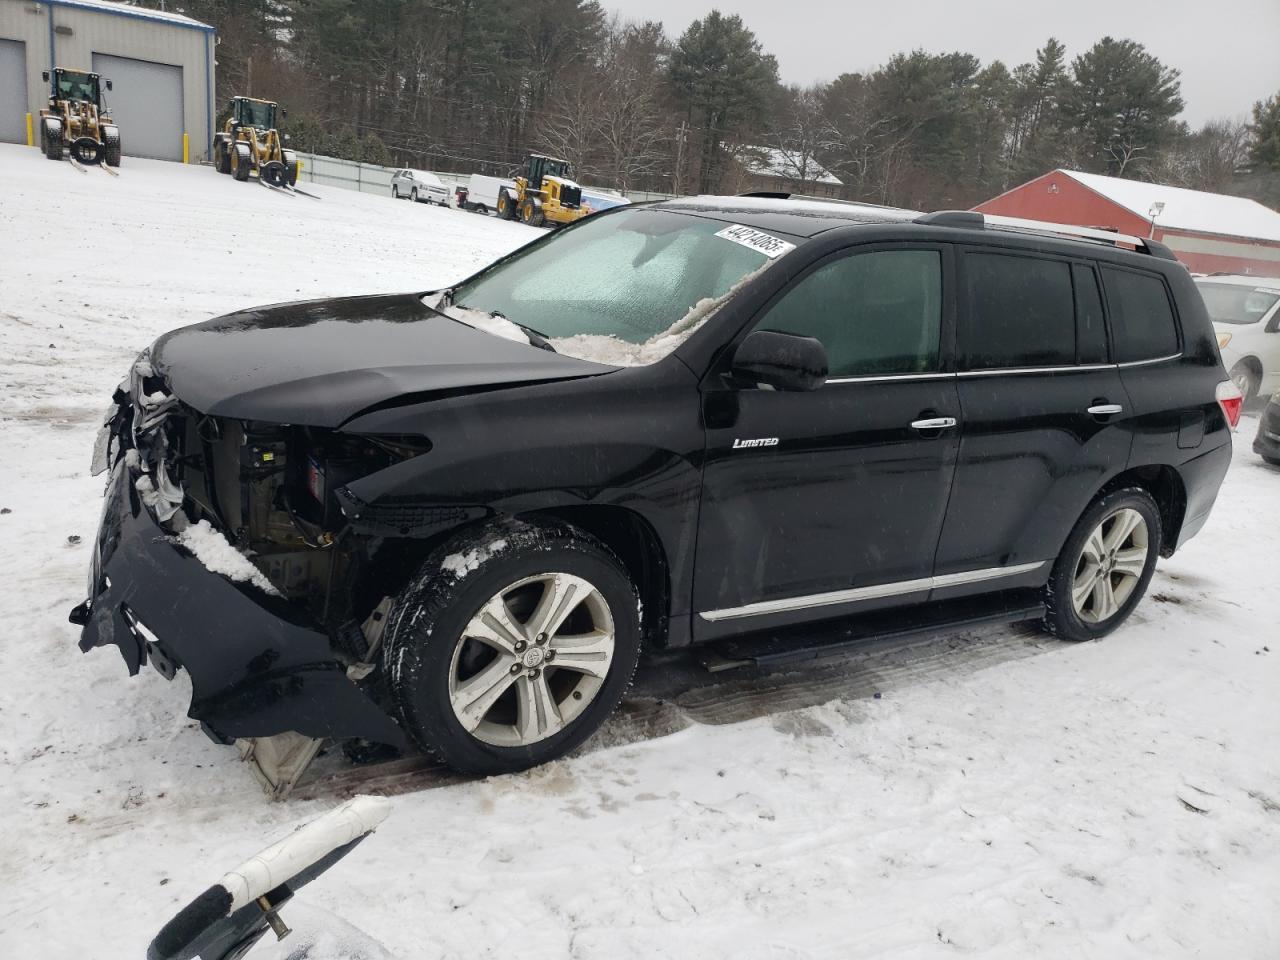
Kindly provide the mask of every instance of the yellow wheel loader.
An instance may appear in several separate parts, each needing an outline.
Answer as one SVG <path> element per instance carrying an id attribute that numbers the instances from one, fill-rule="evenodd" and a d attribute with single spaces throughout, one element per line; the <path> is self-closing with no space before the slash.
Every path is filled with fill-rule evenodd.
<path id="1" fill-rule="evenodd" d="M 527 157 L 523 168 L 513 176 L 514 187 L 504 187 L 499 192 L 497 200 L 497 216 L 510 220 L 519 219 L 530 226 L 563 225 L 577 221 L 592 212 L 581 200 L 581 187 L 568 176 L 570 165 L 566 160 L 532 154 Z"/>
<path id="2" fill-rule="evenodd" d="M 239 181 L 245 181 L 255 174 L 265 185 L 281 188 L 292 188 L 297 179 L 298 167 L 295 151 L 285 148 L 276 127 L 277 110 L 282 118 L 287 115 L 275 102 L 239 96 L 229 101 L 229 116 L 223 129 L 214 136 L 214 164 L 218 173 L 229 174 Z"/>
<path id="3" fill-rule="evenodd" d="M 42 78 L 51 84 L 49 107 L 40 111 L 40 141 L 43 152 L 50 160 L 63 160 L 64 149 L 71 159 L 86 166 L 105 163 L 110 167 L 119 167 L 121 159 L 120 134 L 102 98 L 102 89 L 112 90 L 111 82 L 92 72 L 56 68 L 51 72 L 45 71 Z"/>

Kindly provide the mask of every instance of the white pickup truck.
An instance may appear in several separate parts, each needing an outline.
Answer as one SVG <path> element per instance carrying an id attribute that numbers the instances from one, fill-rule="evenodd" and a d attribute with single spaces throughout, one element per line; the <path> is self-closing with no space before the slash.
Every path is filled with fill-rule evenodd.
<path id="1" fill-rule="evenodd" d="M 504 187 L 514 191 L 515 183 L 512 179 L 473 174 L 466 186 L 459 186 L 455 189 L 456 201 L 459 208 L 487 214 L 496 210 L 499 191 Z"/>

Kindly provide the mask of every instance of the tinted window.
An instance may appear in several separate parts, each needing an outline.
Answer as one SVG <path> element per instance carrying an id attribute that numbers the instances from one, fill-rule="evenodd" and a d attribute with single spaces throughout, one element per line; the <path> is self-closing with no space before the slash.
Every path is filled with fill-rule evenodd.
<path id="1" fill-rule="evenodd" d="M 941 314 L 941 254 L 931 250 L 895 250 L 869 252 L 844 257 L 818 268 L 793 287 L 768 312 L 758 328 L 813 337 L 821 340 L 828 353 L 829 376 L 833 378 L 853 376 L 925 372 L 938 370 Z"/>
<path id="2" fill-rule="evenodd" d="M 1076 355 L 1074 304 L 1070 266 L 1062 262 L 1027 257 L 973 252 L 965 257 L 966 316 L 961 329 L 960 348 L 969 369 L 1001 368 L 1074 364 Z"/>
<path id="3" fill-rule="evenodd" d="M 1107 363 L 1108 356 L 1107 337 L 1100 292 L 1096 275 L 1092 268 L 1076 265 L 1072 267 L 1074 281 L 1077 325 L 1077 361 L 1082 364 Z"/>
<path id="4" fill-rule="evenodd" d="M 1118 362 L 1145 360 L 1174 355 L 1179 351 L 1176 324 L 1163 280 L 1156 276 L 1103 267 L 1103 271 Z"/>

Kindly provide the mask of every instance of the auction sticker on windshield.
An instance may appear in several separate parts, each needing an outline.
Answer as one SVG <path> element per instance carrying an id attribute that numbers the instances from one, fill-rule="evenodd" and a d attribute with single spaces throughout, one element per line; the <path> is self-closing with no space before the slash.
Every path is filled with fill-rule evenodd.
<path id="1" fill-rule="evenodd" d="M 730 240 L 757 251 L 770 259 L 774 259 L 794 249 L 795 245 L 781 239 L 746 226 L 733 225 L 715 233 L 715 236 Z"/>

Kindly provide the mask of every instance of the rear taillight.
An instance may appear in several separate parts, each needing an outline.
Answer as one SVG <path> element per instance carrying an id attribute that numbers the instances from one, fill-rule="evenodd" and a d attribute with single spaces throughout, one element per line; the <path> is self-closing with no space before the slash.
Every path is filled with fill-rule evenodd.
<path id="1" fill-rule="evenodd" d="M 1243 402 L 1243 395 L 1237 386 L 1231 380 L 1219 382 L 1215 391 L 1215 397 L 1229 425 L 1233 429 L 1237 427 L 1241 414 Z"/>

